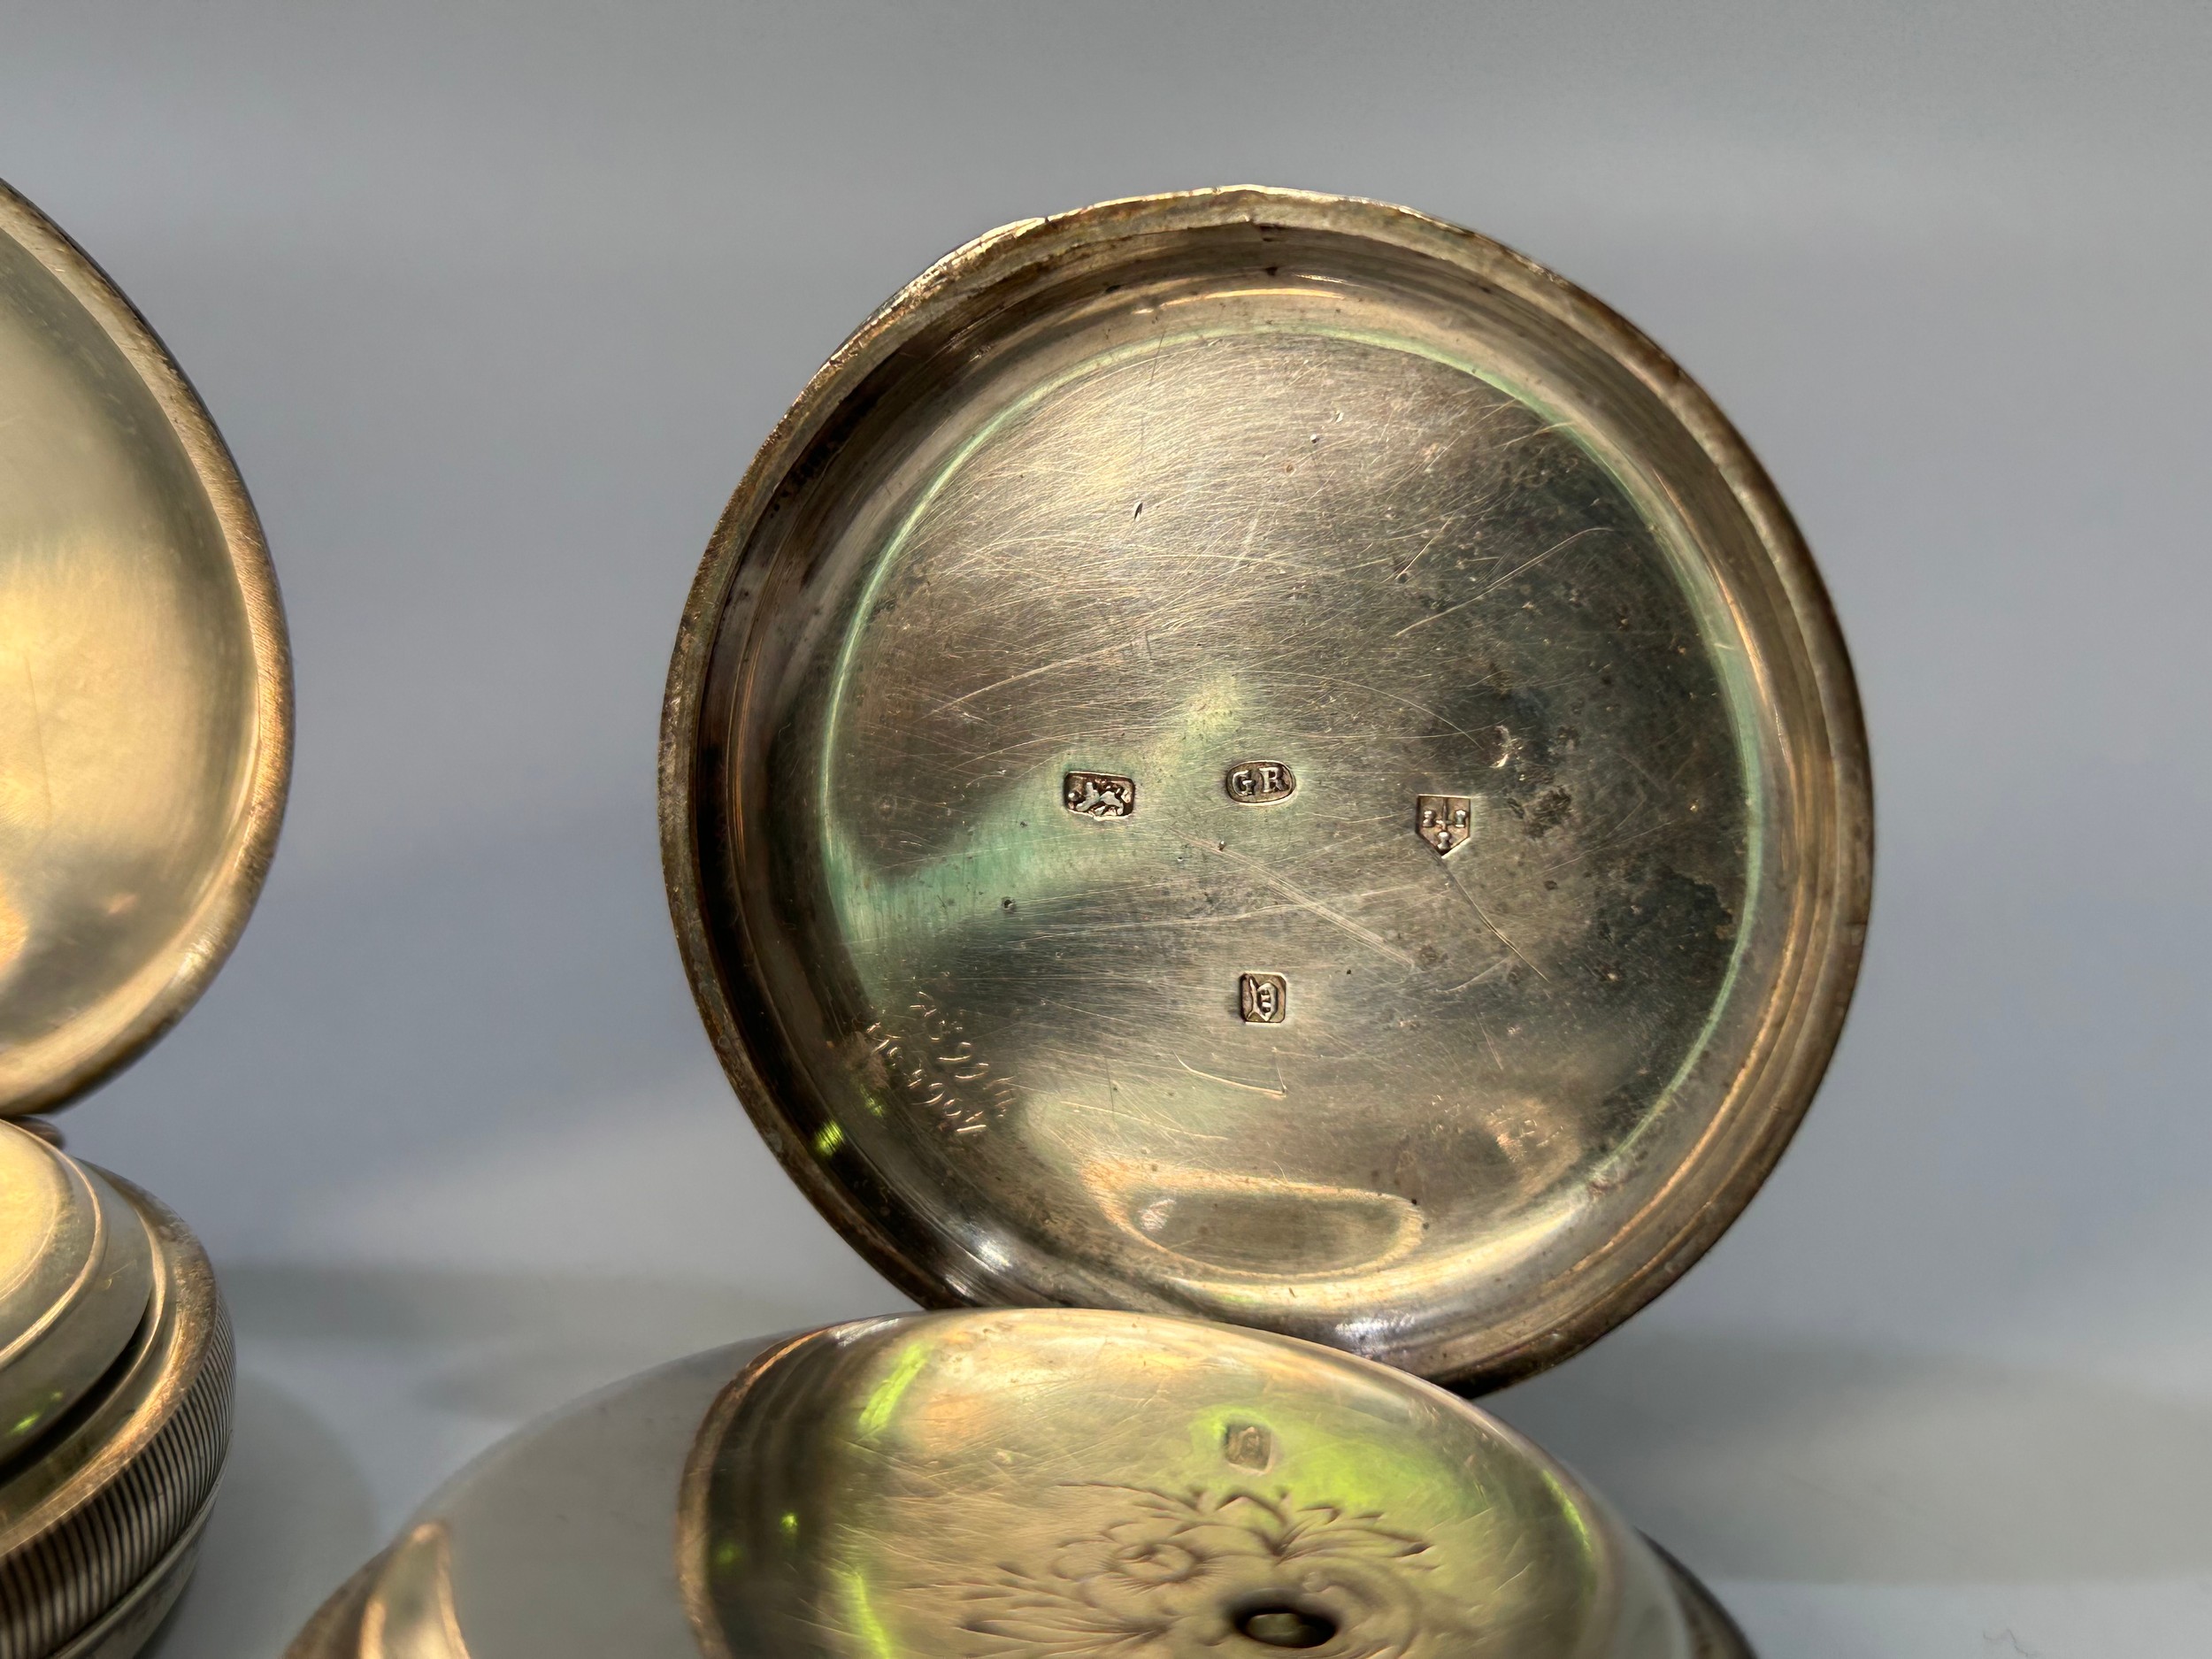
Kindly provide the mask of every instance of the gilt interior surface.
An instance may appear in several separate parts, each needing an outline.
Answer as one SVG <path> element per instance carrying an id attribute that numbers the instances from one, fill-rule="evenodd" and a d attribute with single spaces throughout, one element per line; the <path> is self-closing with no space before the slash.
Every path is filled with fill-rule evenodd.
<path id="1" fill-rule="evenodd" d="M 813 609 L 787 676 L 795 710 L 769 741 L 758 862 L 796 872 L 777 920 L 821 1023 L 799 1041 L 829 1111 L 810 1149 L 826 1164 L 856 1159 L 1002 1280 L 978 1295 L 1185 1308 L 1381 1350 L 1396 1325 L 1475 1316 L 1571 1265 L 1647 1204 L 1709 1121 L 1719 1084 L 1679 1106 L 1678 1083 L 1705 1057 L 1755 899 L 1764 784 L 1752 689 L 1732 615 L 1670 517 L 1579 420 L 1412 326 L 1394 296 L 1288 277 L 1256 284 L 1164 281 L 966 369 L 868 468 L 848 460 L 834 523 L 810 549 Z M 1048 1257 L 1057 1278 L 1024 1279 L 1021 1261 Z"/>

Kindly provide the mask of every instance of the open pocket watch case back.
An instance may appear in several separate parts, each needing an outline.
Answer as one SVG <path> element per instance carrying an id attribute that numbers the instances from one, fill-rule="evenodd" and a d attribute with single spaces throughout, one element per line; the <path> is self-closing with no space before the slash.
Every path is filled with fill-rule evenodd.
<path id="1" fill-rule="evenodd" d="M 0 1659 L 121 1659 L 142 1646 L 186 1584 L 229 1440 L 233 1356 L 229 1326 L 204 1252 L 180 1219 L 128 1181 L 68 1157 L 39 1113 L 65 1106 L 134 1058 L 187 1010 L 228 954 L 260 889 L 281 815 L 288 768 L 291 683 L 282 612 L 257 519 L 227 453 L 192 389 L 142 319 L 81 250 L 21 198 L 0 185 Z"/>
<path id="2" fill-rule="evenodd" d="M 1655 1296 L 1732 1222 L 1783 1150 L 1824 1071 L 1855 977 L 1869 899 L 1871 796 L 1847 655 L 1815 569 L 1771 484 L 1713 403 L 1647 339 L 1571 285 L 1478 234 L 1364 200 L 1243 188 L 1120 201 L 992 232 L 918 278 L 833 356 L 763 448 L 717 529 L 680 626 L 661 744 L 664 851 L 676 932 L 705 1024 L 738 1094 L 788 1173 L 862 1254 L 928 1311 L 741 1345 L 652 1371 L 515 1437 L 452 1482 L 316 1617 L 294 1654 L 536 1659 L 625 1653 L 759 1659 L 1264 1654 L 1688 1659 L 1748 1651 L 1707 1595 L 1548 1455 L 1457 1397 L 1555 1363 Z"/>

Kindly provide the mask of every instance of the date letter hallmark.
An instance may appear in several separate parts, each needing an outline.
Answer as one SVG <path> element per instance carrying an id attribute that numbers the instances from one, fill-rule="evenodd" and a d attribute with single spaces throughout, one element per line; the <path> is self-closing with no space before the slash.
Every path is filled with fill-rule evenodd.
<path id="1" fill-rule="evenodd" d="M 1448 855 L 1466 840 L 1470 833 L 1471 798 L 1455 795 L 1423 795 L 1417 797 L 1417 831 L 1439 855 Z"/>
<path id="2" fill-rule="evenodd" d="M 1281 762 L 1257 761 L 1237 764 L 1227 772 L 1225 782 L 1229 799 L 1240 804 L 1255 805 L 1271 804 L 1289 798 L 1298 787 L 1291 767 Z"/>
<path id="3" fill-rule="evenodd" d="M 1126 819 L 1133 814 L 1137 794 L 1133 778 L 1086 772 L 1071 772 L 1064 776 L 1062 798 L 1065 808 L 1076 816 L 1102 820 Z"/>
<path id="4" fill-rule="evenodd" d="M 1287 990 L 1286 979 L 1277 973 L 1248 973 L 1240 974 L 1239 992 L 1240 1012 L 1247 1023 L 1281 1024 L 1286 1017 Z"/>
<path id="5" fill-rule="evenodd" d="M 918 1036 L 893 1033 L 879 1020 L 865 1029 L 871 1054 L 881 1063 L 888 1081 L 930 1113 L 946 1132 L 961 1136 L 979 1134 L 1004 1114 L 1016 1100 L 1017 1089 L 1012 1079 L 995 1072 L 964 1036 L 960 1019 L 944 1010 L 931 995 L 922 991 L 909 1007 L 919 1027 Z"/>

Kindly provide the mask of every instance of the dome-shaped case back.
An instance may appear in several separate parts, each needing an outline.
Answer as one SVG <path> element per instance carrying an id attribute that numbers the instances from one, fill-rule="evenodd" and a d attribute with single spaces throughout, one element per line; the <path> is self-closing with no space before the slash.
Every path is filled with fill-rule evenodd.
<path id="1" fill-rule="evenodd" d="M 0 1116 L 64 1105 L 134 1056 L 188 1008 L 229 952 L 260 889 L 282 813 L 290 732 L 289 661 L 275 582 L 253 511 L 222 442 L 180 373 L 137 313 L 81 251 L 30 205 L 0 185 Z"/>
<path id="2" fill-rule="evenodd" d="M 762 450 L 718 527 L 684 615 L 662 738 L 664 847 L 677 932 L 705 1021 L 746 1108 L 816 1204 L 892 1279 L 927 1304 L 1078 1304 L 1200 1315 L 1317 1340 L 1439 1379 L 1493 1384 L 1553 1362 L 1629 1315 L 1693 1262 L 1736 1217 L 1786 1144 L 1827 1063 L 1855 979 L 1870 893 L 1870 797 L 1863 735 L 1846 652 L 1813 565 L 1768 479 L 1714 404 L 1651 342 L 1569 283 L 1475 234 L 1379 204 L 1249 188 L 1139 199 L 1008 227 L 948 257 L 895 298 L 833 356 Z"/>

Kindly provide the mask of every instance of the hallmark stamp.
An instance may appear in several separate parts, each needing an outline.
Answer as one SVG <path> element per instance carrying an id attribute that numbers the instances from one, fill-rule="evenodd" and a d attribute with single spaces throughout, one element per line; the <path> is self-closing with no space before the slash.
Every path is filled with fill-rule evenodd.
<path id="1" fill-rule="evenodd" d="M 1086 772 L 1070 772 L 1064 778 L 1062 803 L 1071 814 L 1095 819 L 1125 819 L 1133 815 L 1136 801 L 1136 790 L 1133 778 Z"/>
<path id="2" fill-rule="evenodd" d="M 1225 1425 L 1223 1435 L 1223 1455 L 1228 1462 L 1253 1471 L 1265 1472 L 1274 1462 L 1274 1437 L 1267 1427 L 1258 1423 L 1237 1421 Z"/>
<path id="3" fill-rule="evenodd" d="M 1268 804 L 1286 800 L 1294 793 L 1297 784 L 1291 768 L 1284 763 L 1269 761 L 1239 763 L 1227 772 L 1224 786 L 1230 799 L 1239 803 L 1252 805 Z"/>
<path id="4" fill-rule="evenodd" d="M 1283 1022 L 1286 1014 L 1287 990 L 1286 979 L 1279 974 L 1246 972 L 1240 977 L 1240 1011 L 1247 1023 L 1275 1024 Z"/>
<path id="5" fill-rule="evenodd" d="M 1471 829 L 1471 798 L 1456 795 L 1423 795 L 1417 797 L 1417 829 L 1421 837 L 1440 855 L 1448 855 L 1466 840 Z"/>

